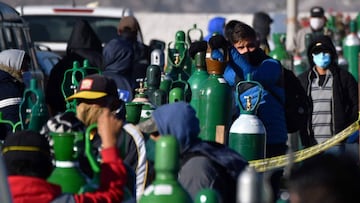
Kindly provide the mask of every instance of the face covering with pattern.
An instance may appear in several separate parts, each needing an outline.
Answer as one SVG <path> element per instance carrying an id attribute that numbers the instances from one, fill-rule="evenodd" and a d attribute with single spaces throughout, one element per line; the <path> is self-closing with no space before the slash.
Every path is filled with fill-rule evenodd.
<path id="1" fill-rule="evenodd" d="M 81 121 L 87 126 L 97 122 L 97 120 L 101 113 L 103 108 L 97 105 L 82 103 L 80 103 L 77 107 L 76 111 L 77 117 L 80 121 Z"/>
<path id="2" fill-rule="evenodd" d="M 329 53 L 324 53 L 323 52 L 316 54 L 312 54 L 313 58 L 313 60 L 316 65 L 317 66 L 321 68 L 326 69 L 331 62 L 331 57 Z"/>

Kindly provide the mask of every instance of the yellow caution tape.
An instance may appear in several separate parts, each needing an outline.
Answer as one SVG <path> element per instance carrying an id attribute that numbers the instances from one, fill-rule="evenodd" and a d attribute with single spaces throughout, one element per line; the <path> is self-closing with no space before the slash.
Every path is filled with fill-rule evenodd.
<path id="1" fill-rule="evenodd" d="M 334 146 L 345 139 L 346 138 L 356 131 L 359 130 L 359 121 L 356 121 L 348 127 L 331 138 L 322 143 L 316 145 L 305 149 L 294 152 L 293 157 L 294 158 L 292 158 L 294 162 L 299 162 L 311 157 L 317 154 Z M 282 156 L 278 156 L 264 159 L 256 160 L 249 161 L 249 165 L 253 167 L 259 172 L 263 172 L 277 168 L 283 167 L 287 165 L 289 161 L 289 156 L 287 155 L 280 155 Z"/>

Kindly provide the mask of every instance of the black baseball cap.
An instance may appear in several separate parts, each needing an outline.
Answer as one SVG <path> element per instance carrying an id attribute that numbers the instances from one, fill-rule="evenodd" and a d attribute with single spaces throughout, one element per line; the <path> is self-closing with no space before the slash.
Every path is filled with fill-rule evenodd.
<path id="1" fill-rule="evenodd" d="M 80 83 L 79 87 L 76 93 L 65 99 L 67 100 L 80 99 L 89 100 L 98 99 L 107 96 L 112 96 L 116 98 L 119 98 L 116 84 L 114 80 L 110 78 L 103 75 L 98 74 L 94 74 L 92 75 L 86 76 Z"/>
<path id="2" fill-rule="evenodd" d="M 310 11 L 311 17 L 324 17 L 324 15 L 325 13 L 323 8 L 319 6 L 315 6 L 313 7 L 312 7 Z"/>

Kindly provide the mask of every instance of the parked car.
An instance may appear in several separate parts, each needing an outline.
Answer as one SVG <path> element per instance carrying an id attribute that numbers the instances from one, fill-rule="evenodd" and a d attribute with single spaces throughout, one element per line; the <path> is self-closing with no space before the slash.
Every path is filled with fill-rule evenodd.
<path id="1" fill-rule="evenodd" d="M 30 71 L 26 73 L 25 79 L 25 84 L 29 84 L 29 80 L 32 78 L 36 78 L 41 88 L 43 87 L 44 77 L 43 73 L 40 69 L 36 55 L 36 51 L 32 40 L 29 31 L 29 26 L 27 23 L 14 8 L 7 4 L 0 2 L 0 50 L 11 49 L 21 49 L 27 52 L 31 59 L 31 66 Z"/>
<path id="2" fill-rule="evenodd" d="M 27 6 L 20 6 L 15 8 L 29 24 L 30 28 L 30 34 L 34 41 L 35 45 L 39 45 L 47 47 L 51 50 L 63 56 L 66 51 L 66 43 L 70 36 L 73 26 L 78 18 L 88 21 L 105 46 L 107 42 L 116 37 L 117 33 L 117 27 L 122 16 L 133 15 L 133 12 L 127 8 L 117 8 L 101 7 L 91 8 L 80 6 L 72 7 L 74 6 L 59 6 L 33 5 Z M 142 33 L 140 31 L 139 40 L 143 41 Z"/>
<path id="3" fill-rule="evenodd" d="M 62 57 L 58 54 L 52 51 L 46 49 L 44 50 L 43 50 L 39 48 L 37 49 L 36 50 L 36 56 L 40 67 L 45 76 L 47 77 L 49 76 L 51 71 L 55 64 L 57 64 L 61 58 Z"/>

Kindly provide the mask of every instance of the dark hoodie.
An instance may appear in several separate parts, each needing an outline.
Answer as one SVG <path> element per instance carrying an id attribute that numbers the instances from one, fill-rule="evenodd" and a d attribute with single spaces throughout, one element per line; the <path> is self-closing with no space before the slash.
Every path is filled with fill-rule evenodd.
<path id="1" fill-rule="evenodd" d="M 320 49 L 320 47 L 325 47 L 323 48 L 330 52 L 331 58 L 331 63 L 329 66 L 329 67 L 333 67 L 337 66 L 337 62 L 338 58 L 336 50 L 331 38 L 325 35 L 317 35 L 319 36 L 315 36 L 311 43 L 308 47 L 307 50 L 307 54 L 309 61 L 310 67 L 314 67 L 315 63 L 314 63 L 312 55 L 316 49 Z M 321 43 L 321 46 L 319 46 L 319 43 Z"/>
<path id="2" fill-rule="evenodd" d="M 309 59 L 310 69 L 298 76 L 301 83 L 310 99 L 311 101 L 311 83 L 316 77 L 316 75 L 313 67 L 315 65 L 312 58 L 312 54 L 315 50 L 320 48 L 325 49 L 330 52 L 331 56 L 331 63 L 328 67 L 328 69 L 331 73 L 333 77 L 333 90 L 332 88 L 333 96 L 332 103 L 333 109 L 333 131 L 335 134 L 339 132 L 347 127 L 358 119 L 358 85 L 355 79 L 348 71 L 341 68 L 337 65 L 337 56 L 335 48 L 333 43 L 330 37 L 323 35 L 319 36 L 316 36 L 311 43 L 308 48 L 307 54 Z M 309 116 L 306 128 L 302 129 L 300 133 L 304 135 L 309 135 L 313 136 L 311 116 Z M 310 115 L 312 114 L 312 104 L 310 110 Z M 321 46 L 318 45 L 321 43 Z"/>
<path id="3" fill-rule="evenodd" d="M 260 43 L 260 47 L 268 54 L 270 51 L 270 47 L 267 39 L 270 34 L 271 26 L 271 25 L 273 21 L 269 15 L 267 13 L 263 12 L 258 12 L 254 14 L 253 22 L 252 23 L 254 30 L 255 30 L 258 37 L 258 39 Z"/>
<path id="4" fill-rule="evenodd" d="M 21 71 L 20 71 L 23 61 L 26 52 L 22 50 L 12 49 L 0 51 L 0 90 L 1 88 L 0 97 L 0 111 L 2 114 L 2 119 L 5 120 L 10 121 L 14 124 L 19 121 L 19 106 L 22 99 L 25 86 L 22 79 Z M 3 140 L 7 134 L 12 132 L 12 126 L 0 124 L 0 140 Z"/>
<path id="5" fill-rule="evenodd" d="M 123 94 L 128 94 L 124 96 L 120 95 L 122 100 L 126 102 L 133 100 L 133 91 L 135 84 L 132 78 L 132 70 L 134 67 L 134 56 L 135 58 L 134 52 L 131 41 L 130 41 L 123 36 L 119 36 L 111 41 L 105 46 L 103 53 L 105 70 L 104 70 L 103 74 L 108 76 L 115 80 L 119 91 Z"/>
<path id="6" fill-rule="evenodd" d="M 72 68 L 74 61 L 78 61 L 82 67 L 83 60 L 88 59 L 91 67 L 97 67 L 102 69 L 102 44 L 98 37 L 93 30 L 87 21 L 79 19 L 76 23 L 73 28 L 72 32 L 67 44 L 67 49 L 66 54 L 53 68 L 50 74 L 45 90 L 45 96 L 46 102 L 50 108 L 51 114 L 54 115 L 60 112 L 64 112 L 66 109 L 64 97 L 62 94 L 61 87 L 65 71 Z"/>
<path id="7" fill-rule="evenodd" d="M 176 137 L 180 147 L 180 162 L 179 181 L 187 190 L 193 198 L 201 189 L 206 188 L 216 189 L 222 197 L 224 202 L 232 203 L 235 202 L 236 192 L 236 181 L 238 176 L 248 163 L 236 152 L 224 145 L 213 142 L 203 141 L 197 137 L 200 131 L 199 120 L 197 119 L 195 110 L 187 103 L 182 101 L 169 104 L 163 105 L 156 109 L 152 114 L 160 135 L 171 135 Z"/>

